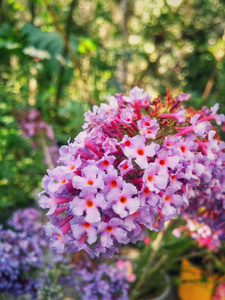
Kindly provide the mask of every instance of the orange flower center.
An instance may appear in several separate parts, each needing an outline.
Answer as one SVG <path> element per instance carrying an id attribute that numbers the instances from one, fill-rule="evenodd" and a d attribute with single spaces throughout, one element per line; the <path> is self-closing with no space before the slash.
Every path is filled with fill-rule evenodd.
<path id="1" fill-rule="evenodd" d="M 114 180 L 112 180 L 111 183 L 111 187 L 116 187 L 117 186 L 117 182 Z"/>
<path id="2" fill-rule="evenodd" d="M 166 196 L 165 199 L 165 201 L 169 201 L 171 197 L 170 196 Z"/>
<path id="3" fill-rule="evenodd" d="M 180 148 L 181 148 L 182 153 L 184 153 L 186 149 L 185 146 L 181 146 Z"/>
<path id="4" fill-rule="evenodd" d="M 93 207 L 93 202 L 90 200 L 89 199 L 86 203 L 88 207 Z"/>
<path id="5" fill-rule="evenodd" d="M 64 178 L 61 182 L 61 184 L 64 184 L 66 181 Z"/>
<path id="6" fill-rule="evenodd" d="M 73 165 L 69 168 L 72 170 L 76 167 Z"/>
<path id="7" fill-rule="evenodd" d="M 138 149 L 137 153 L 142 156 L 143 154 L 144 156 L 144 151 L 142 149 Z"/>
<path id="8" fill-rule="evenodd" d="M 132 214 L 132 216 L 136 216 L 138 213 L 138 211 L 136 211 L 136 212 Z"/>
<path id="9" fill-rule="evenodd" d="M 122 196 L 120 199 L 121 204 L 122 203 L 126 203 L 127 199 L 126 197 Z"/>
<path id="10" fill-rule="evenodd" d="M 150 126 L 150 123 L 149 122 L 145 122 L 146 127 L 147 126 Z"/>
<path id="11" fill-rule="evenodd" d="M 56 234 L 58 238 L 62 239 L 62 236 L 60 234 Z"/>
<path id="12" fill-rule="evenodd" d="M 90 228 L 92 226 L 88 223 L 86 222 L 82 225 L 86 228 Z"/>
<path id="13" fill-rule="evenodd" d="M 88 180 L 87 184 L 88 182 L 88 185 L 93 185 L 93 181 L 92 180 Z"/>
<path id="14" fill-rule="evenodd" d="M 160 165 L 163 165 L 161 166 L 165 165 L 166 162 L 164 161 L 166 160 L 160 160 L 159 164 L 160 162 Z"/>
<path id="15" fill-rule="evenodd" d="M 111 226 L 109 226 L 105 229 L 110 232 L 113 230 L 113 227 Z"/>
<path id="16" fill-rule="evenodd" d="M 106 160 L 104 160 L 103 163 L 105 166 L 108 166 L 109 164 L 110 163 Z"/>
<path id="17" fill-rule="evenodd" d="M 126 165 L 124 165 L 123 168 L 125 170 L 129 167 Z"/>
<path id="18" fill-rule="evenodd" d="M 129 140 L 128 139 L 125 143 L 125 146 L 130 146 L 130 144 L 131 144 Z"/>
<path id="19" fill-rule="evenodd" d="M 150 176 L 148 176 L 148 181 L 151 182 L 153 181 L 153 176 L 148 175 Z"/>
<path id="20" fill-rule="evenodd" d="M 150 191 L 148 187 L 145 187 L 144 192 L 146 194 L 150 193 Z M 150 176 L 149 175 L 149 177 L 150 177 Z M 151 177 L 152 177 L 152 176 L 151 175 Z"/>
<path id="21" fill-rule="evenodd" d="M 174 175 L 170 177 L 172 178 L 170 179 L 175 180 L 176 176 Z"/>

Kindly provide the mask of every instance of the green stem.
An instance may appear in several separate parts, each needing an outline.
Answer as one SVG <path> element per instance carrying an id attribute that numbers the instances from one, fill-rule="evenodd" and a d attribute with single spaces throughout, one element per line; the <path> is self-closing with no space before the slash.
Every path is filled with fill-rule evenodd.
<path id="1" fill-rule="evenodd" d="M 48 149 L 46 141 L 44 137 L 42 137 L 41 136 L 40 141 L 43 151 L 46 161 L 47 165 L 50 169 L 54 169 L 55 167 L 54 163 L 53 162 L 50 154 Z"/>
<path id="2" fill-rule="evenodd" d="M 76 57 L 70 45 L 68 38 L 59 21 L 57 16 L 49 2 L 49 0 L 45 0 L 45 2 L 47 5 L 48 10 L 52 17 L 55 25 L 63 41 L 65 47 L 79 75 L 81 85 L 82 84 L 83 89 L 87 95 L 88 101 L 91 104 L 89 105 L 94 105 L 95 103 L 95 101 L 89 91 L 87 87 L 87 85 L 86 81 L 83 77 L 82 71 L 79 59 Z"/>
<path id="3" fill-rule="evenodd" d="M 212 252 L 212 250 L 204 250 L 206 249 L 199 251 L 193 254 L 189 254 L 178 257 L 170 261 L 172 263 L 179 261 L 181 261 L 183 259 L 189 259 L 205 255 L 206 254 L 211 254 Z"/>
<path id="4" fill-rule="evenodd" d="M 160 260 L 159 263 L 159 265 L 155 265 L 155 261 L 157 254 L 157 253 L 161 246 L 165 235 L 169 226 L 170 222 L 170 221 L 165 224 L 165 228 L 160 232 L 158 234 L 155 240 L 149 246 L 152 250 L 151 254 L 145 268 L 144 268 L 142 273 L 135 286 L 131 293 L 130 299 L 133 300 L 138 299 L 138 297 L 142 291 L 143 288 L 148 278 L 152 268 L 157 266 L 157 268 L 161 265 L 165 258 Z"/>
<path id="5" fill-rule="evenodd" d="M 57 91 L 56 95 L 55 100 L 56 105 L 59 105 L 60 98 L 63 85 L 63 78 L 65 70 L 65 65 L 60 64 L 60 68 L 57 80 Z M 66 21 L 65 32 L 65 34 L 68 41 L 69 39 L 69 37 L 72 26 L 72 15 L 76 5 L 78 1 L 76 0 L 72 0 L 70 4 L 70 7 L 68 16 Z M 67 51 L 67 49 L 64 44 L 64 47 L 62 55 L 62 56 L 65 60 L 66 57 Z"/>

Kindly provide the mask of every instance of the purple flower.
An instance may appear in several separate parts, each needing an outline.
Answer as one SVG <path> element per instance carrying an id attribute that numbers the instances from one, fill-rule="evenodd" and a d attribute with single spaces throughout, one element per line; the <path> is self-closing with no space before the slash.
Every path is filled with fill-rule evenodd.
<path id="1" fill-rule="evenodd" d="M 136 136 L 131 139 L 131 144 L 129 147 L 125 147 L 124 152 L 125 155 L 129 158 L 134 158 L 136 163 L 142 168 L 144 169 L 147 168 L 148 164 L 147 159 L 149 157 L 153 157 L 155 154 L 157 145 L 155 143 L 151 143 L 151 144 L 147 146 L 145 145 L 146 139 L 145 137 L 141 136 Z"/>
<path id="2" fill-rule="evenodd" d="M 101 233 L 101 242 L 102 246 L 108 248 L 112 246 L 113 245 L 113 241 L 114 239 L 120 243 L 126 244 L 129 240 L 127 238 L 127 232 L 119 226 L 122 226 L 123 228 L 123 221 L 120 219 L 116 218 L 112 218 L 108 223 L 106 222 L 101 222 L 98 228 L 98 233 Z"/>
<path id="3" fill-rule="evenodd" d="M 122 218 L 126 217 L 128 214 L 132 214 L 137 211 L 140 205 L 140 201 L 137 197 L 133 197 L 137 192 L 137 190 L 135 186 L 129 183 L 124 183 L 122 190 L 117 188 L 114 189 L 109 192 L 106 198 L 115 213 L 119 215 Z"/>
<path id="4" fill-rule="evenodd" d="M 68 140 L 68 145 L 60 148 L 59 166 L 52 170 L 42 180 L 44 191 L 40 193 L 39 205 L 43 208 L 49 208 L 47 214 L 50 220 L 46 228 L 53 247 L 61 251 L 66 247 L 73 252 L 84 250 L 92 257 L 103 255 L 107 257 L 112 257 L 114 253 L 118 252 L 121 245 L 143 239 L 145 235 L 145 228 L 158 231 L 164 227 L 164 223 L 186 209 L 191 216 L 204 207 L 207 212 L 214 210 L 214 217 L 212 221 L 204 214 L 197 217 L 199 222 L 206 220 L 210 221 L 209 227 L 221 231 L 225 223 L 223 211 L 225 206 L 224 193 L 224 143 L 214 138 L 216 132 L 211 130 L 212 126 L 211 122 L 214 118 L 218 123 L 222 117 L 217 114 L 217 106 L 197 112 L 181 106 L 182 101 L 187 101 L 191 96 L 183 93 L 174 98 L 166 96 L 164 104 L 160 102 L 160 97 L 150 102 L 151 97 L 136 86 L 127 97 L 123 95 L 117 95 L 109 98 L 108 104 L 102 103 L 99 108 L 95 105 L 92 111 L 85 114 L 84 130 L 72 141 Z"/>

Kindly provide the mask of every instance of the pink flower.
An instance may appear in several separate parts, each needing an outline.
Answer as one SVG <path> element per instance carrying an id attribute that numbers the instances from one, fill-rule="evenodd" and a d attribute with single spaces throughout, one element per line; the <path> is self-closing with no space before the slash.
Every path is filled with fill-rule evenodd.
<path id="1" fill-rule="evenodd" d="M 147 237 L 144 238 L 143 242 L 147 245 L 149 245 L 151 242 L 151 238 L 147 236 Z"/>

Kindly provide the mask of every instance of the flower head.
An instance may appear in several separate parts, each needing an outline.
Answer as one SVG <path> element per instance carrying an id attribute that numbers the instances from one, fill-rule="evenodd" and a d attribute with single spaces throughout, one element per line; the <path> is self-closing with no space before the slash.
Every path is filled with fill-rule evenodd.
<path id="1" fill-rule="evenodd" d="M 152 230 L 161 230 L 165 222 L 172 218 L 185 208 L 192 210 L 194 206 L 210 208 L 211 198 L 216 202 L 216 209 L 209 223 L 220 230 L 225 221 L 222 212 L 225 206 L 224 199 L 224 144 L 214 138 L 213 119 L 218 122 L 223 120 L 223 116 L 217 114 L 217 105 L 211 109 L 203 108 L 201 112 L 187 109 L 182 104 L 190 98 L 189 94 L 181 94 L 173 99 L 168 90 L 163 104 L 160 96 L 152 101 L 148 93 L 136 87 L 130 91 L 129 96 L 119 95 L 109 98 L 109 103 L 93 107 L 93 111 L 85 114 L 84 130 L 77 136 L 73 142 L 69 141 L 68 146 L 61 146 L 59 163 L 63 164 L 48 172 L 43 181 L 44 190 L 41 194 L 40 205 L 44 208 L 49 208 L 48 214 L 50 221 L 46 228 L 52 240 L 52 245 L 59 251 L 63 251 L 65 245 L 74 252 L 84 249 L 92 257 L 102 254 L 110 258 L 118 251 L 121 245 L 145 239 L 145 228 Z M 206 218 L 206 214 L 202 213 L 200 220 Z M 200 200 L 196 202 L 197 194 Z M 63 238 L 58 238 L 57 234 Z"/>

